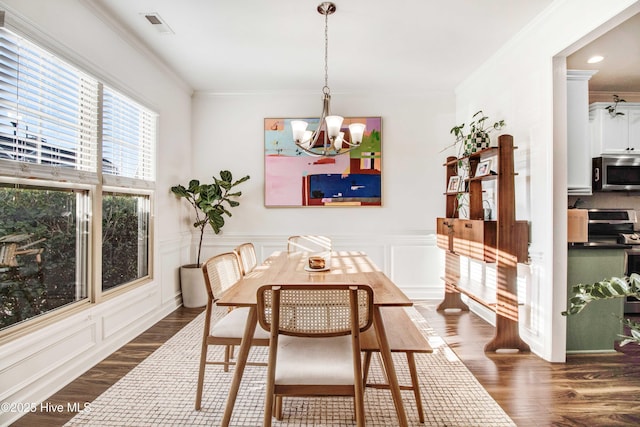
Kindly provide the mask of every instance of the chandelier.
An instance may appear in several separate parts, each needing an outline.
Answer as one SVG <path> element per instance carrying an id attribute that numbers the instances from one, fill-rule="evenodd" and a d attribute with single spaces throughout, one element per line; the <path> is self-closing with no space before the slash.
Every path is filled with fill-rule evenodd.
<path id="1" fill-rule="evenodd" d="M 343 154 L 357 148 L 362 142 L 366 124 L 358 123 L 349 124 L 349 139 L 342 130 L 343 117 L 330 114 L 330 90 L 328 84 L 328 16 L 336 12 L 336 5 L 331 2 L 324 2 L 317 6 L 317 11 L 325 17 L 325 53 L 324 57 L 325 69 L 325 83 L 322 89 L 323 105 L 322 113 L 316 130 L 307 130 L 308 123 L 301 120 L 295 120 L 291 121 L 292 134 L 295 145 L 308 154 L 314 156 L 331 157 Z"/>

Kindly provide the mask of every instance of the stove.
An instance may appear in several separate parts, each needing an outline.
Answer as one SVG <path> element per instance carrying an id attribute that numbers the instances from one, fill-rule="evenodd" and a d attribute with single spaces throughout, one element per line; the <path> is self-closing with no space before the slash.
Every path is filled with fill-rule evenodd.
<path id="1" fill-rule="evenodd" d="M 637 222 L 636 212 L 631 209 L 588 209 L 588 241 L 584 246 L 615 248 L 619 247 L 625 249 L 624 274 L 629 275 L 632 273 L 640 273 L 640 233 L 636 233 L 634 229 Z M 624 306 L 624 311 L 626 314 L 633 313 L 640 313 L 640 300 L 633 297 L 627 297 Z"/>
<path id="2" fill-rule="evenodd" d="M 636 239 L 634 228 L 637 222 L 637 218 L 635 210 L 629 209 L 587 209 L 588 221 L 588 241 L 585 246 L 614 246 L 626 247 L 630 244 L 640 244 L 640 238 Z"/>

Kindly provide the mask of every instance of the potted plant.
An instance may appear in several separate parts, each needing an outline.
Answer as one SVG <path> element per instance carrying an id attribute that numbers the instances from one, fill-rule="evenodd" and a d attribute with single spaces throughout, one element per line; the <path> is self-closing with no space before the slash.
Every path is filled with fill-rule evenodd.
<path id="1" fill-rule="evenodd" d="M 179 198 L 183 198 L 192 206 L 195 216 L 194 227 L 199 230 L 199 236 L 195 264 L 182 265 L 180 272 L 183 303 L 186 307 L 200 307 L 205 305 L 207 301 L 207 294 L 201 270 L 201 251 L 205 228 L 209 225 L 216 234 L 220 233 L 225 223 L 224 216 L 232 217 L 230 209 L 239 205 L 237 198 L 243 194 L 239 191 L 231 192 L 233 188 L 250 178 L 248 175 L 234 181 L 231 172 L 227 170 L 220 171 L 220 177 L 213 176 L 213 183 L 207 184 L 201 184 L 199 180 L 191 180 L 187 187 L 180 185 L 171 187 L 171 191 Z"/>
<path id="2" fill-rule="evenodd" d="M 614 94 L 613 97 L 614 104 L 606 107 L 603 107 L 609 112 L 610 116 L 614 118 L 618 116 L 624 115 L 625 113 L 617 111 L 618 104 L 621 102 L 626 102 L 626 100 L 622 99 L 617 95 Z"/>
<path id="3" fill-rule="evenodd" d="M 462 154 L 459 150 L 459 157 L 466 156 L 489 147 L 490 143 L 489 133 L 494 130 L 501 130 L 505 125 L 505 121 L 501 120 L 497 121 L 492 124 L 486 122 L 488 118 L 481 109 L 472 116 L 472 120 L 469 124 L 469 129 L 465 132 L 465 123 L 453 127 L 449 132 L 456 137 L 455 142 L 451 145 L 455 147 L 461 141 Z"/>
<path id="4" fill-rule="evenodd" d="M 567 311 L 561 312 L 564 316 L 578 314 L 588 304 L 594 301 L 605 299 L 618 298 L 625 298 L 629 295 L 640 299 L 640 275 L 634 273 L 629 276 L 620 277 L 614 277 L 592 284 L 579 284 L 574 286 L 572 290 L 575 294 L 570 300 L 570 306 Z M 630 331 L 631 336 L 619 335 L 623 339 L 619 345 L 623 346 L 630 343 L 640 344 L 640 322 L 635 322 L 630 319 L 621 319 L 624 325 L 628 327 Z"/>

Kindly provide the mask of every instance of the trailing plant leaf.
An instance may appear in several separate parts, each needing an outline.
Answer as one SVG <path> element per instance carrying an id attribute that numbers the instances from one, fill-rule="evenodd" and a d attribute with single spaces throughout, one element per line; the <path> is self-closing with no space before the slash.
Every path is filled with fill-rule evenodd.
<path id="1" fill-rule="evenodd" d="M 624 338 L 620 343 L 621 347 L 629 343 L 640 344 L 640 322 L 635 322 L 630 319 L 623 319 L 623 324 L 630 329 L 631 336 L 619 335 L 620 337 Z"/>
<path id="2" fill-rule="evenodd" d="M 231 212 L 223 206 L 223 202 L 227 204 L 231 207 L 237 207 L 240 203 L 232 198 L 241 197 L 242 191 L 233 192 L 229 191 L 236 186 L 250 179 L 249 175 L 243 177 L 235 181 L 231 172 L 227 170 L 222 170 L 219 177 L 213 176 L 213 183 L 209 184 L 200 184 L 199 180 L 191 180 L 187 188 L 181 185 L 171 187 L 171 191 L 179 198 L 183 198 L 193 207 L 196 219 L 193 224 L 194 228 L 199 229 L 200 234 L 196 259 L 196 264 L 200 266 L 201 250 L 204 234 L 207 224 L 210 225 L 215 234 L 219 234 L 224 226 L 225 222 L 224 215 L 231 217 Z"/>

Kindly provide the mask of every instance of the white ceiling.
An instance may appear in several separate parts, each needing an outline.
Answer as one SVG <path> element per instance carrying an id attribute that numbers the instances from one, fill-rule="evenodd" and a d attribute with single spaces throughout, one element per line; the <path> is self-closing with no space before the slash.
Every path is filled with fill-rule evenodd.
<path id="1" fill-rule="evenodd" d="M 318 0 L 87 0 L 97 6 L 121 24 L 154 52 L 196 91 L 231 92 L 320 92 L 324 82 L 324 17 L 317 12 Z M 451 91 L 487 58 L 550 4 L 553 0 L 451 0 L 441 1 L 407 0 L 386 1 L 374 0 L 336 0 L 337 12 L 329 17 L 329 85 L 334 93 L 370 93 L 374 91 L 385 91 L 391 93 L 423 93 L 427 91 Z M 147 13 L 157 13 L 175 33 L 170 35 L 160 34 L 143 16 Z"/>
<path id="2" fill-rule="evenodd" d="M 640 92 L 640 14 L 637 14 L 574 53 L 567 57 L 567 65 L 568 69 L 599 70 L 589 81 L 589 90 L 608 92 L 614 91 L 627 92 Z M 603 62 L 588 65 L 587 60 L 594 55 L 604 56 Z"/>

